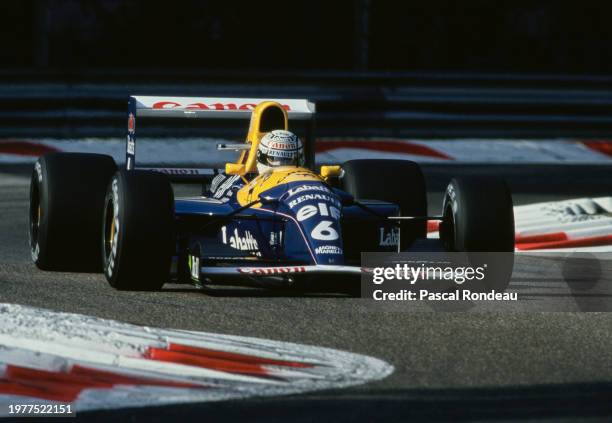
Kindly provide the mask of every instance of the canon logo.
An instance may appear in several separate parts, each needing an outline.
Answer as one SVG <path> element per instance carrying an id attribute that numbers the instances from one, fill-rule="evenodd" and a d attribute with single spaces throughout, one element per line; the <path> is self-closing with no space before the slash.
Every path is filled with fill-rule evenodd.
<path id="1" fill-rule="evenodd" d="M 200 169 L 184 168 L 146 168 L 147 170 L 155 172 L 163 173 L 169 175 L 201 175 Z"/>
<path id="2" fill-rule="evenodd" d="M 260 275 L 270 275 L 290 273 L 302 273 L 306 271 L 304 267 L 300 266 L 294 267 L 270 267 L 240 268 L 237 269 L 239 273 L 251 274 Z"/>
<path id="3" fill-rule="evenodd" d="M 128 132 L 133 134 L 135 131 L 135 117 L 133 113 L 129 113 L 128 120 Z"/>
<path id="4" fill-rule="evenodd" d="M 215 111 L 232 110 L 252 111 L 257 105 L 252 103 L 245 103 L 241 104 L 231 103 L 217 103 L 207 104 L 199 102 L 183 105 L 180 103 L 173 101 L 160 101 L 152 104 L 152 109 L 166 109 L 183 108 L 186 110 L 211 110 Z M 285 110 L 290 111 L 291 109 L 289 105 L 281 105 Z"/>

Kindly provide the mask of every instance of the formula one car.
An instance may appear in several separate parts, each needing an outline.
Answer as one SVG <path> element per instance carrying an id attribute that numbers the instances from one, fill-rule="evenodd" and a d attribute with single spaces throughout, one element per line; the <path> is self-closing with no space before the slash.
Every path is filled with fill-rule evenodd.
<path id="1" fill-rule="evenodd" d="M 441 216 L 428 216 L 424 177 L 417 163 L 399 160 L 351 160 L 340 165 L 315 167 L 314 123 L 315 105 L 307 100 L 283 100 L 153 97 L 133 96 L 129 98 L 125 168 L 118 170 L 112 157 L 94 154 L 58 153 L 43 156 L 35 163 L 31 185 L 30 208 L 30 244 L 33 262 L 42 270 L 103 271 L 112 287 L 125 290 L 155 290 L 172 281 L 199 285 L 246 282 L 272 286 L 311 283 L 318 280 L 360 276 L 360 252 L 381 251 L 403 251 L 420 248 L 427 236 L 427 220 L 440 220 L 440 241 L 436 240 L 438 248 L 453 251 L 514 251 L 514 228 L 511 196 L 503 181 L 495 178 L 454 178 L 447 187 Z M 218 149 L 239 151 L 238 161 L 226 163 L 224 172 L 214 169 L 146 168 L 136 166 L 136 117 L 251 118 L 245 143 L 219 145 Z M 306 121 L 307 130 L 304 139 L 305 167 L 282 167 L 262 175 L 257 175 L 255 158 L 262 136 L 273 130 L 286 130 L 294 120 Z M 194 182 L 203 184 L 205 195 L 175 199 L 171 182 Z"/>

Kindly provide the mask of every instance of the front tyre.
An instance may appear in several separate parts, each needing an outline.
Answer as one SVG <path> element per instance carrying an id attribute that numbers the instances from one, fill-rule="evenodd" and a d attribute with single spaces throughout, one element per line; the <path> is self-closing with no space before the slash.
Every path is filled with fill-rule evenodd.
<path id="1" fill-rule="evenodd" d="M 503 180 L 499 178 L 477 177 L 453 178 L 447 187 L 444 198 L 442 211 L 444 218 L 440 226 L 440 237 L 446 249 L 450 251 L 477 252 L 514 252 L 515 246 L 515 236 L 513 206 L 511 195 L 509 189 Z"/>
<path id="2" fill-rule="evenodd" d="M 143 171 L 127 171 L 123 170 L 115 173 L 108 187 L 104 209 L 102 241 L 102 256 L 105 276 L 112 287 L 121 290 L 158 290 L 168 281 L 172 257 L 175 252 L 174 231 L 174 194 L 166 175 Z"/>
<path id="3" fill-rule="evenodd" d="M 446 250 L 467 253 L 465 257 L 471 266 L 486 268 L 485 276 L 482 281 L 485 291 L 504 291 L 509 284 L 512 274 L 514 262 L 515 238 L 513 207 L 510 191 L 502 178 L 475 177 L 453 178 L 448 186 L 443 201 L 443 220 L 440 226 L 440 238 Z"/>

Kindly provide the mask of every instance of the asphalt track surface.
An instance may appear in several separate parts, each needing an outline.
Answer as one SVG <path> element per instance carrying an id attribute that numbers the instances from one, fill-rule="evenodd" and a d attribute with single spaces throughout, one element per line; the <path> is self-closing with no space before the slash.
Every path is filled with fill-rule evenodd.
<path id="1" fill-rule="evenodd" d="M 612 313 L 442 313 L 438 312 L 408 313 L 383 312 L 365 313 L 357 306 L 358 299 L 333 296 L 296 296 L 284 293 L 238 289 L 228 289 L 205 292 L 183 285 L 166 285 L 161 292 L 119 292 L 111 288 L 100 274 L 56 273 L 38 271 L 31 263 L 27 243 L 27 216 L 29 181 L 29 166 L 0 166 L 0 302 L 16 303 L 113 319 L 134 324 L 250 336 L 322 346 L 374 356 L 395 365 L 395 372 L 385 380 L 348 389 L 285 397 L 128 410 L 101 411 L 80 415 L 101 421 L 132 419 L 158 421 L 174 418 L 219 420 L 310 421 L 317 419 L 325 421 L 432 419 L 485 419 L 533 417 L 564 419 L 610 416 L 612 408 Z M 443 188 L 453 174 L 494 173 L 507 177 L 516 205 L 578 197 L 610 195 L 612 191 L 612 166 L 425 166 L 431 213 L 438 213 Z"/>

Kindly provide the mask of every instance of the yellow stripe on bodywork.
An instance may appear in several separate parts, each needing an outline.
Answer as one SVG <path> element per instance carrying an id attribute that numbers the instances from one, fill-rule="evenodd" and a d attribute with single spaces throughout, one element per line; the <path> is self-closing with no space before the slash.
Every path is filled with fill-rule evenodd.
<path id="1" fill-rule="evenodd" d="M 323 182 L 322 178 L 310 170 L 305 168 L 293 167 L 280 167 L 258 176 L 238 191 L 237 195 L 237 199 L 241 207 L 258 199 L 260 194 L 274 187 L 292 182 L 300 181 L 309 182 L 307 181 Z M 253 207 L 259 207 L 262 205 L 258 204 Z"/>

